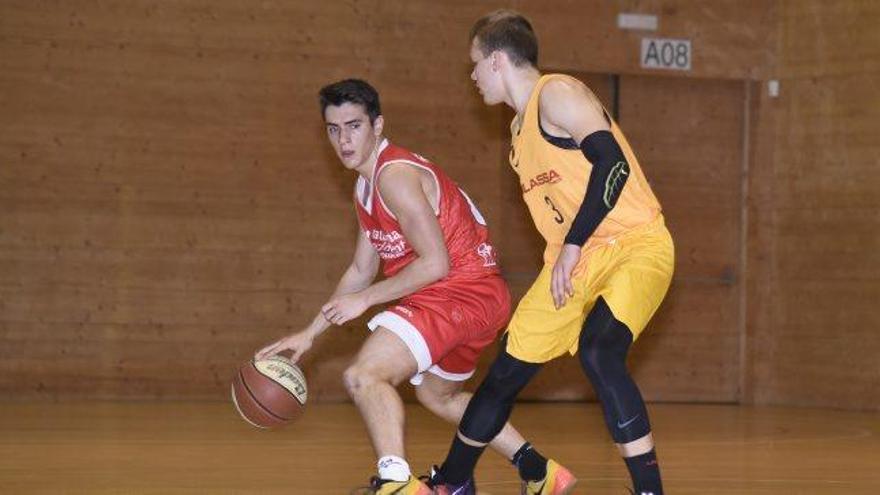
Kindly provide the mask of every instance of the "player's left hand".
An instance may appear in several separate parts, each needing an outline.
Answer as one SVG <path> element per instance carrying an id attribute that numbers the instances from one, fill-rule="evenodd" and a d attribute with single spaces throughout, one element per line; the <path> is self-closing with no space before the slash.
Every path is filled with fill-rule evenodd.
<path id="1" fill-rule="evenodd" d="M 369 307 L 366 297 L 361 293 L 351 293 L 335 298 L 326 303 L 321 310 L 325 318 L 331 323 L 336 325 L 340 325 L 357 318 L 363 314 Z"/>
<path id="2" fill-rule="evenodd" d="M 581 247 L 574 244 L 564 244 L 557 259 L 553 269 L 550 287 L 556 310 L 564 306 L 568 297 L 572 297 L 574 293 L 573 287 L 571 281 L 571 276 L 574 269 L 580 259 L 581 251 Z"/>

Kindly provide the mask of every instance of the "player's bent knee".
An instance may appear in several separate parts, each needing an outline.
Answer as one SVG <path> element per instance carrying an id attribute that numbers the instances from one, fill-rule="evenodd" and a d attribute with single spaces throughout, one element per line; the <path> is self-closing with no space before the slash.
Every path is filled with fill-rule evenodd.
<path id="1" fill-rule="evenodd" d="M 374 375 L 367 369 L 357 364 L 353 364 L 346 369 L 343 374 L 343 383 L 347 392 L 351 397 L 361 392 L 370 385 L 378 381 Z"/>
<path id="2" fill-rule="evenodd" d="M 604 300 L 600 298 L 589 315 L 580 336 L 578 348 L 578 357 L 583 368 L 595 387 L 599 388 L 613 376 L 623 375 L 627 374 L 625 361 L 632 342 L 632 334 L 626 326 L 614 317 Z"/>
<path id="3" fill-rule="evenodd" d="M 357 368 L 353 366 L 349 366 L 343 373 L 343 384 L 348 394 L 351 395 L 359 388 L 359 383 L 358 376 L 359 372 Z"/>

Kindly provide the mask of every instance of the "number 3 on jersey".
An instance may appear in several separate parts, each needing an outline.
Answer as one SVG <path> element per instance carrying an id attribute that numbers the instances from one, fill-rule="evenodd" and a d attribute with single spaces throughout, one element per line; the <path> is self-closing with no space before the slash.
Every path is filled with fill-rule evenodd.
<path id="1" fill-rule="evenodd" d="M 545 202 L 548 206 L 554 213 L 554 218 L 553 216 L 554 221 L 558 224 L 562 224 L 564 222 L 564 218 L 561 212 L 557 208 L 556 206 L 550 198 L 550 197 L 545 195 L 544 198 Z"/>

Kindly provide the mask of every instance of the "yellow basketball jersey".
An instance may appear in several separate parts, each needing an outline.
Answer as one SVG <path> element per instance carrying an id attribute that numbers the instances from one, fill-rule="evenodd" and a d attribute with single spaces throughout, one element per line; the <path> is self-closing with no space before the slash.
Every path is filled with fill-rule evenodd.
<path id="1" fill-rule="evenodd" d="M 569 77 L 559 74 L 549 74 L 541 77 L 532 92 L 524 113 L 515 117 L 511 124 L 512 143 L 509 162 L 519 176 L 523 195 L 537 229 L 547 242 L 544 257 L 544 263 L 554 263 L 584 197 L 592 166 L 574 141 L 552 143 L 542 133 L 539 118 L 540 93 L 544 85 L 554 77 Z M 660 214 L 661 208 L 648 183 L 623 133 L 612 119 L 611 130 L 626 158 L 630 168 L 630 174 L 616 204 L 584 245 L 583 252 L 588 252 L 619 237 L 628 231 L 652 221 Z"/>

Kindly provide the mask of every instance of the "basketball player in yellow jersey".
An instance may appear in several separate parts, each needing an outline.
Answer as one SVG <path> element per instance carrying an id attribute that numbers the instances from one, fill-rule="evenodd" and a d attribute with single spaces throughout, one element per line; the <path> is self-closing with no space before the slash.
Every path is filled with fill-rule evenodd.
<path id="1" fill-rule="evenodd" d="M 645 403 L 625 364 L 628 351 L 661 303 L 672 277 L 674 256 L 673 244 L 662 217 L 661 208 L 622 132 L 585 84 L 567 75 L 541 74 L 537 68 L 537 41 L 529 21 L 517 13 L 499 10 L 478 20 L 471 33 L 472 77 L 486 104 L 506 103 L 518 112 L 511 125 L 512 141 L 510 161 L 521 182 L 523 195 L 537 229 L 547 242 L 542 272 L 519 304 L 508 327 L 506 345 L 468 405 L 446 460 L 434 477 L 434 485 L 453 488 L 472 481 L 473 469 L 483 448 L 498 434 L 509 416 L 516 396 L 545 362 L 567 353 L 577 355 L 602 404 L 606 424 L 627 466 L 637 495 L 662 495 L 663 488 Z M 557 494 L 571 491 L 570 472 L 529 449 L 514 459 L 530 480 L 523 493 Z"/>

